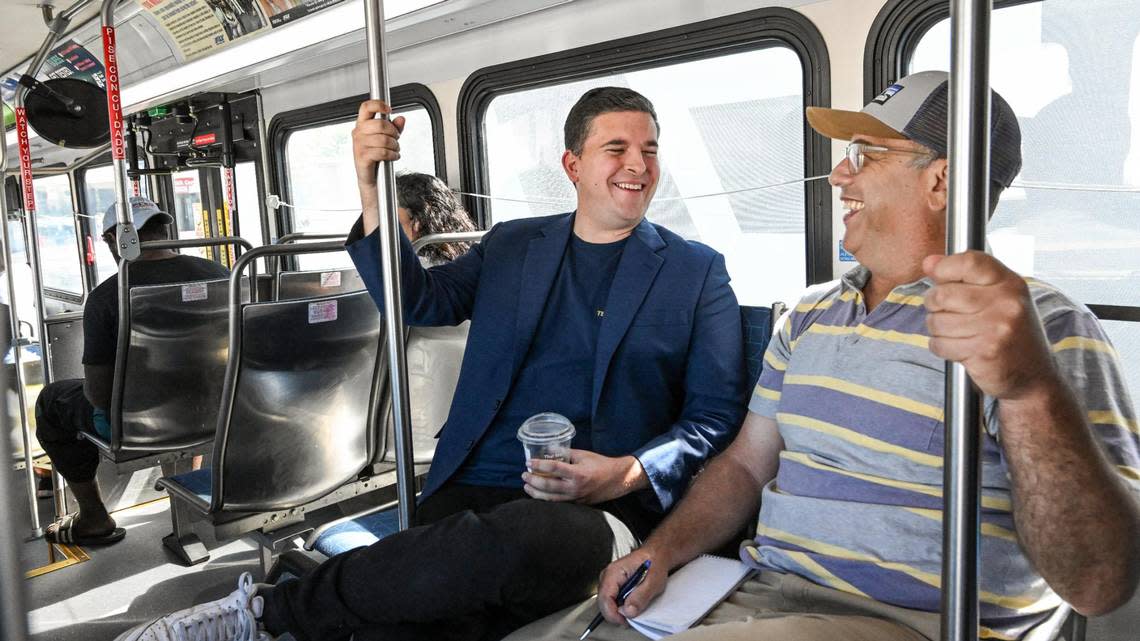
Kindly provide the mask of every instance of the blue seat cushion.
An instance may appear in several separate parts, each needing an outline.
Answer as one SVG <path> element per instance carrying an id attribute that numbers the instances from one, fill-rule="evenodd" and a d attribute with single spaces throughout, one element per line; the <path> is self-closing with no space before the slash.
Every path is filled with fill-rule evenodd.
<path id="1" fill-rule="evenodd" d="M 339 524 L 326 531 L 315 543 L 314 549 L 327 556 L 331 557 L 349 550 L 370 545 L 399 530 L 398 512 L 394 507 Z"/>
<path id="2" fill-rule="evenodd" d="M 170 477 L 166 480 L 176 483 L 208 505 L 210 504 L 212 493 L 212 484 L 211 469 L 206 468 Z"/>
<path id="3" fill-rule="evenodd" d="M 747 364 L 749 388 L 750 392 L 755 385 L 763 368 L 763 358 L 772 334 L 774 321 L 771 308 L 761 307 L 741 306 L 741 315 L 744 343 L 744 352 Z"/>

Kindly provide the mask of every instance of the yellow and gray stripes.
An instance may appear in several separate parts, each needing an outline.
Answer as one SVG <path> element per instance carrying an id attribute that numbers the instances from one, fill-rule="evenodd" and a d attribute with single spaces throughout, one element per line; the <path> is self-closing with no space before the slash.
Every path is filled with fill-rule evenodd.
<path id="1" fill-rule="evenodd" d="M 905 607 L 933 611 L 939 608 L 943 443 L 943 361 L 930 353 L 923 300 L 930 283 L 925 279 L 898 288 L 868 315 L 860 292 L 870 274 L 860 266 L 840 280 L 813 288 L 783 321 L 766 354 L 764 368 L 749 408 L 778 422 L 785 446 L 776 480 L 764 489 L 758 540 L 741 557 L 759 566 L 795 573 L 820 584 Z M 1140 492 L 1140 426 L 1128 397 L 1115 351 L 1091 313 L 1048 285 L 1028 281 L 1056 362 L 1089 412 L 1087 421 L 1123 477 Z M 983 638 L 1014 639 L 1045 617 L 1060 601 L 1032 568 L 1017 541 L 1008 476 L 1000 448 L 1000 413 L 994 399 L 986 399 L 988 434 L 983 448 L 982 604 Z"/>

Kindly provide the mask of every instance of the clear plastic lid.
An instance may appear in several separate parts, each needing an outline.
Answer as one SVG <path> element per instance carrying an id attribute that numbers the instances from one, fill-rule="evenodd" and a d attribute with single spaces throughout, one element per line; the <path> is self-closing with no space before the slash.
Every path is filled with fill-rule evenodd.
<path id="1" fill-rule="evenodd" d="M 572 439 L 575 433 L 575 429 L 572 423 L 565 417 L 559 414 L 551 412 L 545 412 L 533 416 L 527 419 L 518 430 L 517 435 L 518 439 L 525 443 L 540 444 Z"/>

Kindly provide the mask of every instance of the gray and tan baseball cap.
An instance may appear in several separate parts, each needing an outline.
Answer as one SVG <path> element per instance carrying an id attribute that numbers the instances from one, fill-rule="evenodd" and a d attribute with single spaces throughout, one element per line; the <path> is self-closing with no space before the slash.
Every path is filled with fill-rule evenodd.
<path id="1" fill-rule="evenodd" d="M 948 103 L 949 75 L 941 70 L 916 73 L 896 81 L 858 112 L 809 106 L 805 113 L 810 124 L 818 133 L 833 139 L 848 140 L 857 135 L 913 140 L 929 148 L 941 158 L 947 157 L 948 135 Z M 999 94 L 991 91 L 991 178 L 1007 188 L 1021 170 L 1021 134 L 1017 119 L 1011 107 Z"/>
<path id="2" fill-rule="evenodd" d="M 140 229 L 155 216 L 162 216 L 162 222 L 168 224 L 173 222 L 173 217 L 161 209 L 152 201 L 144 197 L 129 197 L 132 220 L 136 229 Z M 103 223 L 103 234 L 107 233 L 118 224 L 117 215 L 115 204 L 112 204 L 105 212 Z"/>

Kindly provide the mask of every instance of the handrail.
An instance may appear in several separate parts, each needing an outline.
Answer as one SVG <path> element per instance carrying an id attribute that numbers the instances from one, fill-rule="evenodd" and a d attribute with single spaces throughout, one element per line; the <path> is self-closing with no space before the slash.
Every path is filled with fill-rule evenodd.
<path id="1" fill-rule="evenodd" d="M 346 238 L 346 234 L 338 233 L 291 232 L 282 236 L 276 240 L 273 244 L 278 245 L 293 243 L 297 241 L 310 240 L 323 240 L 342 239 Z"/>
<path id="2" fill-rule="evenodd" d="M 129 262 L 121 259 L 118 266 L 118 299 L 117 303 L 118 311 L 117 339 L 113 377 L 111 405 L 109 414 L 112 435 L 111 440 L 112 444 L 122 442 L 122 429 L 121 418 L 124 386 L 126 375 L 126 357 L 130 339 L 130 305 Z M 216 237 L 210 238 L 148 241 L 140 244 L 140 252 L 154 250 L 221 246 L 233 244 L 250 250 L 251 246 L 249 242 L 239 237 Z M 251 293 L 256 287 L 251 286 Z"/>
<path id="3" fill-rule="evenodd" d="M 37 169 L 32 169 L 33 176 L 46 176 L 66 174 L 89 165 L 97 159 L 110 148 L 110 143 L 108 142 L 100 145 L 87 154 L 78 159 L 70 164 L 63 167 L 45 167 Z M 7 170 L 6 175 L 19 175 L 20 171 L 16 169 Z M 4 167 L 4 163 L 0 163 L 0 167 Z"/>
<path id="4" fill-rule="evenodd" d="M 991 0 L 954 0 L 951 4 L 951 71 L 949 83 L 949 187 L 947 211 L 947 250 L 950 255 L 970 250 L 984 250 L 986 217 L 988 212 L 990 107 L 989 44 Z M 944 497 L 941 621 L 942 641 L 964 641 L 977 639 L 980 622 L 978 601 L 980 556 L 981 430 L 981 398 L 962 363 L 946 361 Z"/>
<path id="5" fill-rule="evenodd" d="M 412 243 L 414 252 L 418 253 L 423 247 L 440 244 L 445 244 L 455 242 L 476 242 L 480 240 L 486 232 L 481 230 L 480 231 L 460 232 L 450 232 L 430 235 L 421 237 L 417 239 Z"/>
<path id="6" fill-rule="evenodd" d="M 389 381 L 391 393 L 397 464 L 397 495 L 399 499 L 399 526 L 402 531 L 409 528 L 414 520 L 414 476 L 409 396 L 408 389 L 405 336 L 401 290 L 399 254 L 397 186 L 393 161 L 379 163 L 377 170 L 377 184 L 382 175 L 385 187 L 383 203 L 378 205 L 380 257 L 390 374 Z M 370 98 L 391 104 L 387 73 L 387 55 L 384 42 L 384 9 L 382 0 L 364 0 Z M 380 119 L 386 119 L 388 115 L 380 114 Z"/>
<path id="7" fill-rule="evenodd" d="M 286 234 L 275 240 L 273 244 L 278 245 L 290 244 L 299 241 L 345 239 L 347 234 L 304 232 L 292 232 Z M 270 273 L 275 279 L 281 272 L 281 266 L 279 256 L 274 256 L 270 262 Z"/>

